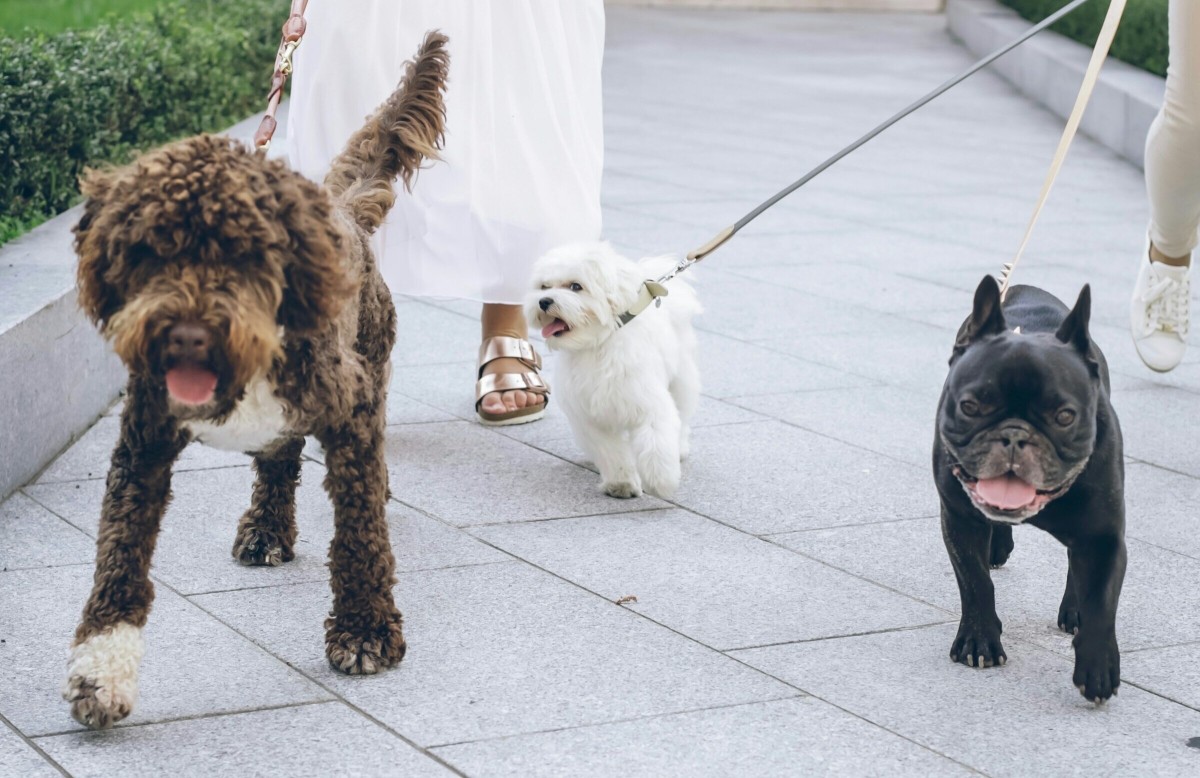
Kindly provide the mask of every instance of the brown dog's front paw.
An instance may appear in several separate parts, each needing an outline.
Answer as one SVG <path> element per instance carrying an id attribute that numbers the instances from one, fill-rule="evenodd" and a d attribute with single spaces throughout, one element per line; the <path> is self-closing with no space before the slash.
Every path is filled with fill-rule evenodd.
<path id="1" fill-rule="evenodd" d="M 293 540 L 275 532 L 260 528 L 243 520 L 238 529 L 231 555 L 241 564 L 248 566 L 279 566 L 294 559 Z"/>
<path id="2" fill-rule="evenodd" d="M 331 667 L 349 675 L 371 674 L 400 663 L 406 652 L 406 644 L 403 636 L 401 615 L 397 611 L 383 623 L 373 627 L 343 628 L 338 620 L 331 617 L 326 623 L 326 654 Z"/>
<path id="3" fill-rule="evenodd" d="M 71 714 L 76 721 L 91 729 L 106 729 L 131 714 L 137 693 L 138 668 L 143 652 L 141 629 L 127 623 L 121 623 L 89 637 L 72 648 L 67 681 L 62 692 L 63 698 L 71 704 Z"/>

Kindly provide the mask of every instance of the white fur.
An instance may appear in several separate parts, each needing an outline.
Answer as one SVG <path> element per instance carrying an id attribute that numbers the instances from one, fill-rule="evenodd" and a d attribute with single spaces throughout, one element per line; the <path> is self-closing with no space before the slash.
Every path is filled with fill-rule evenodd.
<path id="1" fill-rule="evenodd" d="M 636 263 L 617 254 L 606 242 L 561 246 L 539 259 L 533 269 L 533 287 L 526 299 L 526 315 L 538 330 L 557 318 L 569 324 L 571 332 L 546 338 L 548 348 L 560 353 L 553 392 L 564 411 L 580 446 L 590 455 L 600 471 L 605 492 L 615 497 L 634 497 L 646 491 L 668 498 L 680 484 L 681 460 L 688 455 L 690 420 L 698 402 L 700 386 L 692 319 L 702 311 L 694 291 L 681 276 L 668 283 L 669 294 L 659 307 L 652 306 L 623 328 L 618 328 L 618 317 L 636 301 L 643 280 L 660 276 L 675 264 L 670 257 L 651 258 Z M 554 301 L 546 313 L 539 306 L 543 297 Z M 573 291 L 572 283 L 583 287 Z"/>
<path id="2" fill-rule="evenodd" d="M 247 384 L 244 395 L 227 418 L 220 424 L 204 420 L 186 421 L 183 425 L 197 442 L 219 449 L 241 452 L 255 452 L 262 451 L 285 435 L 289 426 L 284 406 L 275 395 L 273 386 L 264 376 L 258 375 Z"/>
<path id="3" fill-rule="evenodd" d="M 138 670 L 144 651 L 142 629 L 123 621 L 93 635 L 72 648 L 68 668 L 68 678 L 62 694 L 70 703 L 89 695 L 114 720 L 120 720 L 131 711 L 137 696 Z"/>

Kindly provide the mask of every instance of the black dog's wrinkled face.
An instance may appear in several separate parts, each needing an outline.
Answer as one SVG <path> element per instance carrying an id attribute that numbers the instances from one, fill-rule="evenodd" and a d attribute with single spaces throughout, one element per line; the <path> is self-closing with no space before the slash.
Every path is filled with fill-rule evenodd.
<path id="1" fill-rule="evenodd" d="M 989 277 L 977 289 L 973 313 L 959 332 L 939 416 L 939 436 L 953 462 L 954 473 L 978 509 L 990 519 L 1010 523 L 1024 522 L 1067 491 L 1089 462 L 1096 438 L 1099 368 L 1088 332 L 1090 289 L 1085 286 L 1075 306 L 1056 333 L 1022 333 L 1006 327 L 996 281 Z"/>

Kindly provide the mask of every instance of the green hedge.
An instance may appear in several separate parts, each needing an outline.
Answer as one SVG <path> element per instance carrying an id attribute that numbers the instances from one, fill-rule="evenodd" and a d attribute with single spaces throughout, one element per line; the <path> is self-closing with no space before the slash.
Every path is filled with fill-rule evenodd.
<path id="1" fill-rule="evenodd" d="M 15 37 L 0 37 L 0 243 L 72 205 L 78 198 L 77 178 L 86 165 L 128 161 L 136 152 L 189 134 L 222 129 L 263 107 L 280 30 L 288 9 L 287 0 L 168 0 L 157 10 L 83 31 L 47 35 L 31 31 Z"/>
<path id="2" fill-rule="evenodd" d="M 1129 0 L 1111 51 L 1112 56 L 1159 75 L 1166 75 L 1168 52 L 1167 0 Z M 1052 29 L 1090 46 L 1094 44 L 1109 5 L 1108 0 L 1093 0 L 1054 25 Z M 1004 4 L 1011 7 L 1026 19 L 1037 22 L 1066 5 L 1069 0 L 1000 0 Z"/>

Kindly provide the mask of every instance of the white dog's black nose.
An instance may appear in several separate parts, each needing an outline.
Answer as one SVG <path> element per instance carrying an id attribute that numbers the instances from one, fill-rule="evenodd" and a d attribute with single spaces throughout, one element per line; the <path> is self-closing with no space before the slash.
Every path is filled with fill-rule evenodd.
<path id="1" fill-rule="evenodd" d="M 549 307 L 554 303 L 553 299 L 548 297 L 542 297 L 539 302 L 539 306 L 543 312 L 548 311 Z"/>

